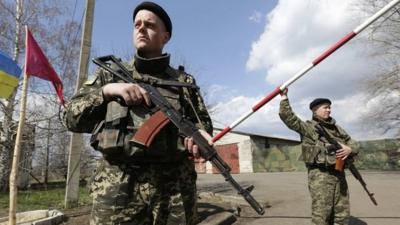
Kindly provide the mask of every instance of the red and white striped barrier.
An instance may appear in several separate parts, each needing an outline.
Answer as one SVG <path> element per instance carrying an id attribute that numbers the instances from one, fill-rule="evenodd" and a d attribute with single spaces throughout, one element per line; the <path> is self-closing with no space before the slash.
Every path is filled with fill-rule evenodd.
<path id="1" fill-rule="evenodd" d="M 393 0 L 380 10 L 344 37 L 325 51 L 319 56 L 314 60 L 303 68 L 298 72 L 291 78 L 283 84 L 275 89 L 255 105 L 249 111 L 244 114 L 231 124 L 213 137 L 213 142 L 215 142 L 221 138 L 227 133 L 231 131 L 231 130 L 249 117 L 255 112 L 262 107 L 276 96 L 309 71 L 334 52 L 349 41 L 359 33 L 384 14 L 400 2 L 400 0 Z"/>

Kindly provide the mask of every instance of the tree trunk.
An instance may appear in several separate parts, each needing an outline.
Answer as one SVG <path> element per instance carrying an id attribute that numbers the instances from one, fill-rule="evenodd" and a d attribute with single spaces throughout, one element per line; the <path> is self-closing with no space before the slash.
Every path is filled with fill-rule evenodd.
<path id="1" fill-rule="evenodd" d="M 9 191 L 9 178 L 11 170 L 11 161 L 13 153 L 14 145 L 14 134 L 16 130 L 16 126 L 14 126 L 13 117 L 14 108 L 15 108 L 17 88 L 16 88 L 7 103 L 5 110 L 3 125 L 5 141 L 2 151 L 0 151 L 0 191 L 5 192 Z M 16 2 L 16 18 L 15 16 L 16 27 L 15 31 L 13 59 L 17 63 L 18 59 L 21 47 L 20 45 L 20 41 L 22 17 L 22 1 L 18 0 Z"/>

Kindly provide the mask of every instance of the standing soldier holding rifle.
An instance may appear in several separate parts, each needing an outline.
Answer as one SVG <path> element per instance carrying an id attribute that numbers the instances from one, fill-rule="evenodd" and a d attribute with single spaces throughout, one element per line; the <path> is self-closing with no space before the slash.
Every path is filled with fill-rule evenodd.
<path id="1" fill-rule="evenodd" d="M 311 120 L 305 122 L 295 115 L 289 103 L 287 95 L 287 88 L 281 94 L 281 98 L 279 115 L 283 122 L 291 129 L 300 134 L 302 145 L 302 156 L 308 170 L 308 185 L 312 203 L 312 224 L 319 225 L 348 224 L 350 215 L 349 194 L 348 187 L 343 168 L 344 160 L 358 153 L 358 145 L 342 128 L 337 125 L 335 120 L 330 116 L 331 112 L 331 100 L 323 98 L 318 98 L 312 101 L 309 107 L 313 114 Z M 338 146 L 331 143 L 332 139 L 337 141 Z"/>
<path id="2" fill-rule="evenodd" d="M 161 128 L 151 140 L 141 145 L 130 141 L 134 135 L 148 119 L 152 114 L 151 110 L 153 103 L 150 98 L 149 92 L 136 83 L 126 83 L 103 68 L 98 70 L 93 81 L 85 83 L 84 87 L 74 96 L 66 108 L 65 117 L 65 123 L 70 130 L 76 132 L 92 133 L 91 145 L 103 154 L 104 160 L 95 175 L 91 187 L 91 194 L 93 198 L 93 207 L 90 224 L 196 224 L 196 202 L 197 196 L 196 189 L 196 174 L 192 160 L 188 159 L 188 151 L 198 156 L 199 150 L 192 138 L 181 138 L 177 127 L 170 123 Z M 157 4 L 150 2 L 143 2 L 136 7 L 133 13 L 133 40 L 136 51 L 134 59 L 130 62 L 121 62 L 134 80 L 153 85 L 184 118 L 203 128 L 211 135 L 212 129 L 212 123 L 193 77 L 185 73 L 182 68 L 178 70 L 172 68 L 169 63 L 170 55 L 162 53 L 164 45 L 169 41 L 172 33 L 172 23 L 167 13 Z M 203 137 L 211 142 L 211 136 L 201 130 Z M 122 68 L 112 68 L 116 71 Z"/>

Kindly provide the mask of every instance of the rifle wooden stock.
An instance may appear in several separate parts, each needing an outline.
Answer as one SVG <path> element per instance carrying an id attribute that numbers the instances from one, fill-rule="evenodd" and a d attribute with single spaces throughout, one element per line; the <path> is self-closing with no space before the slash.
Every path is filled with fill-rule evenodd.
<path id="1" fill-rule="evenodd" d="M 149 147 L 155 137 L 160 131 L 163 128 L 170 122 L 169 118 L 162 112 L 161 111 L 157 111 L 156 113 L 152 115 L 149 119 L 144 122 L 141 127 L 137 130 L 135 134 L 130 141 L 143 146 Z"/>
<path id="2" fill-rule="evenodd" d="M 341 159 L 337 158 L 336 157 L 335 170 L 342 172 L 344 169 L 345 161 Z"/>

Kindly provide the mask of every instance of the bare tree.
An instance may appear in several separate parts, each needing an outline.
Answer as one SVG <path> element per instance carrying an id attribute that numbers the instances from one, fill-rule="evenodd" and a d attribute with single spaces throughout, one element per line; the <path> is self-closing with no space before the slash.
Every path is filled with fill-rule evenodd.
<path id="1" fill-rule="evenodd" d="M 23 26 L 27 25 L 45 52 L 51 63 L 60 76 L 63 82 L 66 96 L 72 95 L 75 77 L 79 52 L 80 22 L 74 21 L 73 16 L 77 1 L 67 0 L 68 1 L 56 0 L 21 0 L 17 1 L 5 0 L 0 0 L 0 44 L 0 49 L 7 54 L 12 55 L 14 61 L 23 66 L 23 56 L 25 52 Z M 1 133 L 0 152 L 0 189 L 4 191 L 8 189 L 8 181 L 14 142 L 12 136 L 15 131 L 11 125 L 18 122 L 14 120 L 17 116 L 16 106 L 20 101 L 16 90 L 8 101 L 0 100 L 0 113 L 3 117 Z M 58 108 L 52 85 L 48 82 L 45 82 L 38 79 L 30 79 L 30 84 L 28 98 L 27 124 L 38 124 L 42 121 L 46 121 L 52 117 L 58 117 Z M 63 135 L 53 137 L 61 140 L 65 140 L 66 132 L 62 127 L 61 123 L 59 122 L 54 124 L 55 133 L 59 133 Z M 39 130 L 36 139 L 45 138 L 45 135 L 41 135 Z M 55 109 L 50 112 L 49 109 Z M 69 7 L 74 5 L 75 2 L 75 7 Z"/>
<path id="2" fill-rule="evenodd" d="M 381 66 L 381 70 L 370 79 L 365 82 L 364 87 L 367 91 L 369 99 L 378 102 L 366 116 L 365 119 L 368 123 L 381 129 L 383 133 L 387 133 L 400 135 L 400 49 L 400 9 L 397 7 L 380 20 L 369 30 L 367 44 L 373 47 L 374 50 L 372 56 L 377 58 L 382 62 Z M 390 1 L 387 0 L 363 0 L 361 6 L 361 10 L 372 13 L 377 11 Z"/>

